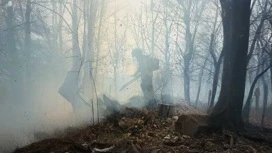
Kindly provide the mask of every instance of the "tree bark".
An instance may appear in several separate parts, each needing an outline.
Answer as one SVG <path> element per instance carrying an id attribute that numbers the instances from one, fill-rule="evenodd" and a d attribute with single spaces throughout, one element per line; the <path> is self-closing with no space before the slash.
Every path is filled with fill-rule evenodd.
<path id="1" fill-rule="evenodd" d="M 193 46 L 191 29 L 191 13 L 192 1 L 189 1 L 188 7 L 185 9 L 184 10 L 184 16 L 185 30 L 186 28 L 185 35 L 185 39 L 186 43 L 184 59 L 184 94 L 186 102 L 190 104 L 191 103 L 190 100 L 190 62 L 192 57 L 193 51 Z"/>
<path id="2" fill-rule="evenodd" d="M 63 21 L 60 17 L 59 19 L 58 28 L 58 40 L 59 48 L 58 48 L 61 52 L 63 49 L 63 29 L 62 31 L 63 25 Z M 63 15 L 64 14 L 64 10 L 65 10 L 63 5 L 65 5 L 64 2 L 64 0 L 59 0 L 60 5 L 59 8 L 59 14 Z"/>
<path id="3" fill-rule="evenodd" d="M 104 14 L 105 0 L 102 0 L 101 3 L 100 13 L 99 16 L 100 16 L 99 19 L 98 30 L 97 34 L 96 49 L 97 49 L 96 56 L 95 73 L 94 77 L 95 81 L 97 81 L 98 69 L 100 55 L 101 45 L 101 40 L 100 42 L 101 36 L 101 32 L 103 17 Z"/>
<path id="4" fill-rule="evenodd" d="M 264 127 L 264 121 L 266 113 L 266 110 L 268 98 L 268 84 L 266 82 L 265 76 L 262 76 L 261 80 L 262 78 L 263 90 L 263 109 L 261 121 L 261 126 Z M 262 69 L 264 72 L 264 68 L 265 64 L 262 65 Z M 264 52 L 262 52 L 262 58 L 264 58 Z"/>
<path id="5" fill-rule="evenodd" d="M 164 74 L 163 79 L 164 77 L 164 83 L 166 84 L 164 88 L 163 89 L 164 94 L 168 94 L 172 96 L 173 94 L 171 75 L 170 64 L 170 43 L 169 39 L 171 32 L 171 26 L 172 25 L 168 26 L 167 13 L 168 12 L 167 7 L 165 7 L 164 12 L 164 20 L 163 18 L 165 30 L 165 50 L 164 55 L 165 61 Z M 168 5 L 166 4 L 165 4 L 166 6 Z"/>
<path id="6" fill-rule="evenodd" d="M 270 67 L 270 84 L 272 90 L 272 67 Z M 270 65 L 272 65 L 272 55 L 270 55 Z"/>
<path id="7" fill-rule="evenodd" d="M 82 65 L 81 60 L 81 55 L 78 40 L 78 15 L 76 5 L 77 0 L 73 0 L 73 7 L 72 26 L 72 65 L 71 69 L 67 74 L 63 84 L 62 85 L 59 90 L 59 93 L 67 100 L 71 102 L 73 107 L 75 108 L 77 103 L 77 99 L 79 94 L 78 92 L 79 88 L 78 89 L 79 77 L 80 69 Z"/>
<path id="8" fill-rule="evenodd" d="M 264 127 L 264 122 L 266 111 L 267 104 L 268 98 L 268 86 L 264 79 L 263 80 L 263 93 L 264 91 L 263 100 L 263 109 L 261 122 L 261 126 Z"/>
<path id="9" fill-rule="evenodd" d="M 223 72 L 221 89 L 218 103 L 216 104 L 209 117 L 209 123 L 211 126 L 222 127 L 233 131 L 237 131 L 243 127 L 242 117 L 241 116 L 244 96 L 245 88 L 246 75 L 247 61 L 247 56 L 249 36 L 250 7 L 251 0 L 230 0 L 221 0 L 222 13 L 224 36 L 223 48 L 225 55 L 224 54 Z"/>
<path id="10" fill-rule="evenodd" d="M 223 49 L 221 52 L 218 59 L 217 60 L 216 55 L 214 51 L 214 41 L 216 33 L 217 18 L 219 13 L 219 7 L 217 7 L 215 20 L 214 22 L 213 31 L 211 35 L 211 37 L 209 51 L 212 57 L 213 61 L 213 63 L 215 71 L 213 77 L 213 81 L 212 88 L 211 97 L 209 105 L 208 112 L 212 112 L 211 111 L 214 106 L 215 96 L 216 96 L 218 84 L 220 72 L 221 64 L 223 60 L 224 54 Z"/>
<path id="11" fill-rule="evenodd" d="M 206 67 L 207 59 L 208 61 L 208 56 L 206 56 L 203 67 L 202 68 L 199 75 L 198 88 L 197 92 L 196 101 L 195 100 L 196 104 L 196 107 L 198 105 L 199 97 L 201 89 L 202 83 L 202 79 L 205 67 Z"/>
<path id="12" fill-rule="evenodd" d="M 224 50 L 222 50 L 219 56 L 219 58 L 217 61 L 216 59 L 214 51 L 212 46 L 211 46 L 214 42 L 215 33 L 214 35 L 214 32 L 211 36 L 210 49 L 210 52 L 213 58 L 214 62 L 214 66 L 215 70 L 213 78 L 212 90 L 210 102 L 209 109 L 208 107 L 208 111 L 209 113 L 212 109 L 213 108 L 216 94 L 218 85 L 219 77 L 220 72 L 221 64 L 223 60 L 224 54 Z"/>
<path id="13" fill-rule="evenodd" d="M 16 96 L 13 95 L 18 95 L 20 92 L 19 87 L 20 79 L 21 79 L 20 63 L 16 46 L 17 42 L 16 44 L 15 34 L 16 36 L 16 30 L 14 22 L 14 13 L 13 6 L 7 6 L 6 11 L 5 9 L 6 13 L 5 19 L 7 28 L 7 41 L 4 49 L 7 53 L 8 57 L 7 61 L 8 59 L 9 81 L 10 84 L 9 89 L 8 96 L 11 100 L 12 101 L 17 101 Z M 5 5 L 10 1 L 4 1 L 2 0 L 2 4 Z"/>
<path id="14" fill-rule="evenodd" d="M 209 107 L 209 111 L 207 112 L 210 112 L 214 106 L 214 103 L 217 90 L 218 84 L 219 79 L 220 71 L 221 64 L 223 60 L 223 53 L 221 53 L 222 57 L 221 55 L 215 67 L 215 70 L 213 79 L 212 90 L 210 103 Z"/>
<path id="15" fill-rule="evenodd" d="M 266 0 L 265 5 L 262 11 L 262 15 L 261 20 L 257 28 L 250 47 L 249 50 L 249 52 L 247 56 L 247 62 L 248 64 L 255 48 L 256 43 L 257 41 L 260 37 L 263 25 L 264 25 L 264 22 L 267 17 L 266 12 L 268 1 L 269 0 Z"/>
<path id="16" fill-rule="evenodd" d="M 259 78 L 263 76 L 270 68 L 271 70 L 271 65 L 255 77 L 253 82 L 250 88 L 250 89 L 247 100 L 246 99 L 246 103 L 243 110 L 243 115 L 244 121 L 248 123 L 249 121 L 249 117 L 251 106 L 251 101 L 253 94 L 254 89 L 257 82 Z"/>
<path id="17" fill-rule="evenodd" d="M 31 60 L 32 62 L 31 56 L 32 52 L 31 41 L 31 21 L 30 23 L 31 17 L 31 0 L 27 0 L 26 6 L 25 19 L 25 34 L 24 51 L 24 71 L 23 75 L 24 77 L 24 85 L 26 90 L 24 90 L 24 96 L 30 94 L 29 92 L 31 76 L 31 67 L 32 69 Z"/>
<path id="18" fill-rule="evenodd" d="M 183 57 L 183 66 L 184 66 L 183 70 L 183 74 L 184 92 L 185 100 L 189 105 L 191 104 L 190 97 L 190 80 L 191 82 L 190 75 L 190 69 L 191 61 L 193 57 L 194 51 L 194 47 L 195 37 L 198 30 L 199 23 L 199 19 L 200 19 L 205 7 L 206 3 L 206 1 L 202 1 L 201 6 L 197 6 L 199 3 L 199 1 L 188 1 L 186 5 L 183 1 L 178 0 L 178 3 L 183 6 L 183 11 L 184 15 L 183 19 L 185 26 L 185 51 Z M 193 32 L 191 32 L 192 13 L 191 12 L 196 6 L 196 8 L 200 7 L 200 10 L 196 9 L 196 16 L 198 19 L 196 22 L 195 28 Z"/>

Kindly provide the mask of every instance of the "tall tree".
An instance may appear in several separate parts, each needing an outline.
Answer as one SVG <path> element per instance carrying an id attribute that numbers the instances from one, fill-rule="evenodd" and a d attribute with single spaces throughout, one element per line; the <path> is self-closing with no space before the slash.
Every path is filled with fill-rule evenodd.
<path id="1" fill-rule="evenodd" d="M 200 22 L 200 19 L 204 10 L 206 4 L 205 0 L 200 3 L 199 1 L 183 0 L 178 0 L 178 1 L 181 6 L 183 10 L 183 15 L 184 13 L 183 19 L 185 26 L 185 51 L 183 57 L 183 73 L 184 93 L 185 99 L 190 105 L 190 86 L 191 82 L 190 75 L 190 68 L 193 57 L 195 50 L 195 41 L 196 35 L 198 31 L 198 27 Z M 196 21 L 195 25 L 194 27 L 192 23 L 193 19 L 193 14 Z M 196 10 L 194 15 L 193 13 L 192 10 Z M 199 11 L 197 8 L 199 8 L 200 7 Z"/>
<path id="2" fill-rule="evenodd" d="M 213 109 L 209 117 L 209 121 L 210 125 L 214 126 L 223 127 L 235 131 L 242 128 L 242 118 L 241 116 L 244 97 L 246 76 L 247 64 L 247 56 L 249 37 L 250 6 L 252 0 L 220 0 L 221 5 L 222 9 L 222 16 L 224 36 L 223 47 L 224 54 L 223 73 L 220 93 L 218 102 Z"/>
<path id="3" fill-rule="evenodd" d="M 8 57 L 8 61 L 9 79 L 10 86 L 9 87 L 10 91 L 7 93 L 9 93 L 9 97 L 12 98 L 12 101 L 15 101 L 14 97 L 17 97 L 13 95 L 16 94 L 16 95 L 20 93 L 19 89 L 21 80 L 22 79 L 21 74 L 21 69 L 19 56 L 18 51 L 16 45 L 17 45 L 16 36 L 16 30 L 15 17 L 15 13 L 13 5 L 13 2 L 8 0 L 2 0 L 2 5 L 5 6 L 6 6 L 5 13 L 5 17 L 7 32 L 7 37 L 4 50 L 7 52 Z"/>
<path id="4" fill-rule="evenodd" d="M 25 43 L 24 47 L 25 59 L 24 58 L 25 66 L 25 76 L 24 74 L 26 81 L 28 87 L 30 85 L 29 82 L 31 75 L 31 56 L 32 52 L 31 43 L 31 11 L 31 0 L 27 0 L 26 6 L 25 17 Z"/>
<path id="5" fill-rule="evenodd" d="M 165 42 L 164 57 L 165 61 L 164 68 L 163 81 L 165 85 L 165 86 L 163 89 L 164 94 L 167 94 L 172 96 L 173 94 L 172 83 L 172 79 L 171 81 L 172 74 L 170 66 L 170 59 L 171 61 L 170 54 L 170 41 L 173 22 L 171 24 L 168 20 L 169 13 L 168 12 L 169 3 L 168 1 L 164 1 L 164 14 L 163 20 L 165 31 L 164 38 L 165 36 Z M 153 33 L 152 35 L 152 44 L 153 42 Z"/>
<path id="6" fill-rule="evenodd" d="M 264 37 L 266 37 L 264 33 L 265 29 L 265 22 L 267 18 L 267 15 L 269 11 L 268 2 L 268 0 L 264 0 L 266 1 L 258 1 L 258 5 L 255 5 L 256 9 L 257 10 L 255 14 L 251 14 L 256 16 L 256 17 L 252 19 L 252 23 L 256 22 L 256 21 L 260 20 L 258 24 L 254 30 L 254 34 L 250 46 L 248 56 L 248 66 L 250 63 L 251 58 L 252 60 L 254 49 L 257 52 L 255 56 L 257 56 L 256 58 L 257 62 L 256 67 L 256 76 L 254 80 L 249 82 L 252 84 L 244 107 L 243 112 L 243 117 L 245 122 L 249 122 L 249 115 L 250 113 L 252 100 L 251 99 L 253 95 L 253 91 L 255 86 L 256 85 L 259 78 L 264 78 L 261 76 L 265 75 L 265 72 L 271 67 L 269 67 L 264 70 L 264 66 L 265 62 L 263 54 L 265 51 L 268 45 L 268 43 L 267 43 L 261 48 L 260 49 L 260 44 L 258 49 L 255 47 L 257 43 L 262 44 L 262 39 L 267 39 Z M 256 113 L 259 109 L 259 98 L 255 96 L 255 105 Z M 255 91 L 257 95 L 259 90 L 258 86 Z M 263 87 L 267 86 L 266 85 L 262 79 Z M 271 38 L 271 36 L 268 41 L 269 42 Z M 260 9 L 261 11 L 258 10 Z M 252 76 L 252 71 L 251 74 Z M 264 90 L 266 89 L 265 87 Z M 264 93 L 266 92 L 265 90 Z"/>
<path id="7" fill-rule="evenodd" d="M 214 105 L 215 98 L 217 91 L 218 84 L 220 72 L 221 65 L 223 60 L 224 53 L 222 49 L 221 54 L 220 52 L 218 59 L 216 56 L 215 49 L 215 45 L 214 47 L 217 32 L 218 28 L 217 27 L 217 20 L 219 12 L 219 8 L 217 5 L 216 11 L 216 15 L 214 23 L 213 28 L 210 39 L 209 52 L 211 55 L 213 61 L 214 71 L 212 87 L 211 95 L 211 99 L 209 99 L 209 106 L 208 111 L 209 113 L 212 109 Z"/>
<path id="8" fill-rule="evenodd" d="M 71 102 L 74 107 L 76 106 L 78 95 L 78 89 L 79 77 L 80 69 L 82 65 L 81 60 L 81 56 L 79 44 L 78 39 L 78 15 L 77 0 L 73 0 L 73 4 L 72 21 L 72 55 L 71 57 L 72 61 L 72 65 L 71 69 L 67 74 L 63 84 L 62 85 L 59 90 L 60 94 L 69 101 Z"/>

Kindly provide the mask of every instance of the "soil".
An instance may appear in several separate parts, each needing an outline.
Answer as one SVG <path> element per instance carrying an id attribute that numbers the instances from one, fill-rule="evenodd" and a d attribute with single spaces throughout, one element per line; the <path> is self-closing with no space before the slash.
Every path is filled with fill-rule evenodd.
<path id="1" fill-rule="evenodd" d="M 224 153 L 222 152 L 237 153 L 245 152 L 252 153 L 267 153 L 272 152 L 272 144 L 266 141 L 248 139 L 242 136 L 239 136 L 234 133 L 227 131 L 216 133 L 202 134 L 196 138 L 187 136 L 177 132 L 175 132 L 175 127 L 176 117 L 170 118 L 159 118 L 157 114 L 157 110 L 135 109 L 126 109 L 125 111 L 113 115 L 102 123 L 99 123 L 95 125 L 80 129 L 72 130 L 68 130 L 64 136 L 44 140 L 32 144 L 23 148 L 17 149 L 14 153 L 80 153 L 91 152 L 93 153 L 98 152 L 125 153 L 197 153 L 204 152 Z"/>

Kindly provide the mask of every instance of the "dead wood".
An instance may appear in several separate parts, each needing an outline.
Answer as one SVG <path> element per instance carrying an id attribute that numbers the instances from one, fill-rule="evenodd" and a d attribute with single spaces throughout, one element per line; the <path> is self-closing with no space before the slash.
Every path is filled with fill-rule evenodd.
<path id="1" fill-rule="evenodd" d="M 16 150 L 15 153 L 45 153 L 52 152 L 56 153 L 71 152 L 101 152 L 106 151 L 110 152 L 135 153 L 149 153 L 176 152 L 180 153 L 191 152 L 250 152 L 270 152 L 272 148 L 271 144 L 266 141 L 254 141 L 238 134 L 228 131 L 224 131 L 220 133 L 214 133 L 204 128 L 204 132 L 200 132 L 199 136 L 195 137 L 187 136 L 180 132 L 175 132 L 175 128 L 182 127 L 193 127 L 192 134 L 202 128 L 202 124 L 205 128 L 207 115 L 201 115 L 191 114 L 179 116 L 178 121 L 170 118 L 159 118 L 157 115 L 157 110 L 148 111 L 145 109 L 125 109 L 118 113 L 115 123 L 107 120 L 94 126 L 89 126 L 76 132 L 68 132 L 64 138 L 56 138 L 44 140 Z M 176 124 L 176 122 L 182 123 L 183 124 Z M 185 125 L 184 123 L 189 123 Z"/>
<path id="2" fill-rule="evenodd" d="M 174 105 L 164 104 L 159 104 L 158 107 L 159 108 L 158 115 L 159 117 L 166 118 L 172 117 L 174 114 L 174 110 L 175 106 Z"/>

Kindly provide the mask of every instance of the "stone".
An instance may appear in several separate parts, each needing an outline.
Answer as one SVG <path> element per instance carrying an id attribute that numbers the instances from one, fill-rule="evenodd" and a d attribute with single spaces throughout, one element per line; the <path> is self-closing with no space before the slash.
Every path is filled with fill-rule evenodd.
<path id="1" fill-rule="evenodd" d="M 176 123 L 175 124 L 175 131 L 178 132 L 182 133 L 183 135 L 187 135 L 191 137 L 195 137 L 199 135 L 200 133 L 204 133 L 208 132 L 210 128 L 207 123 L 208 115 L 194 114 L 184 114 L 180 116 L 179 117 Z"/>

